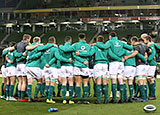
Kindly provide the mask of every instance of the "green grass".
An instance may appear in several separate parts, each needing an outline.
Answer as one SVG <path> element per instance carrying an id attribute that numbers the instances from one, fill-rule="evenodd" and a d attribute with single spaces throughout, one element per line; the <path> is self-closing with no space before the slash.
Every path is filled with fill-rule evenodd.
<path id="1" fill-rule="evenodd" d="M 158 89 L 160 86 L 160 79 L 157 79 L 157 91 L 156 89 L 157 100 L 150 101 L 146 103 L 139 103 L 133 102 L 135 103 L 116 104 L 101 104 L 99 105 L 93 104 L 96 98 L 91 97 L 89 100 L 91 103 L 92 104 L 86 105 L 82 104 L 78 105 L 78 104 L 71 105 L 65 104 L 67 105 L 63 105 L 61 102 L 62 99 L 56 97 L 55 99 L 57 103 L 55 104 L 51 104 L 51 105 L 44 103 L 45 99 L 41 99 L 44 101 L 42 102 L 36 102 L 32 103 L 22 102 L 6 102 L 5 100 L 1 100 L 0 98 L 0 115 L 41 115 L 48 115 L 52 114 L 57 115 L 105 115 L 126 115 L 124 114 L 131 115 L 145 115 L 147 114 L 143 111 L 143 107 L 148 104 L 152 104 L 156 106 L 157 107 L 157 111 L 153 114 L 155 115 L 159 115 L 160 113 L 160 102 L 159 97 L 160 99 L 160 93 Z M 58 108 L 58 112 L 53 113 L 49 113 L 48 110 L 50 108 Z M 92 94 L 93 96 L 93 90 L 91 90 Z M 74 99 L 75 101 L 78 99 Z M 35 81 L 34 84 L 35 86 Z M 1 77 L 0 80 L 1 81 Z M 150 115 L 152 115 L 151 113 Z M 1 82 L 0 83 L 1 85 Z M 56 89 L 57 91 L 57 88 Z M 109 92 L 110 94 L 110 91 Z"/>

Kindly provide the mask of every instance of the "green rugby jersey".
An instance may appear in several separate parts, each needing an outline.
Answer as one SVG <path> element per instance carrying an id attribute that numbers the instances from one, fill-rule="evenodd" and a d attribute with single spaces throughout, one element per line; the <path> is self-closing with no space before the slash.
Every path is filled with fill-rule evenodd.
<path id="1" fill-rule="evenodd" d="M 148 59 L 147 59 L 150 66 L 156 66 L 157 64 L 157 63 L 154 59 L 154 58 L 156 55 L 156 51 L 154 45 L 151 44 L 149 47 L 152 51 L 150 55 L 148 57 Z"/>

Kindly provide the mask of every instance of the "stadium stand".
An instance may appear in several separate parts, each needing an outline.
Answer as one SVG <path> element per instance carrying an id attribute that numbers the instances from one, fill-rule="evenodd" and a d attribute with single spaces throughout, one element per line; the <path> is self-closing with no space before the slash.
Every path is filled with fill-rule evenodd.
<path id="1" fill-rule="evenodd" d="M 99 6 L 115 6 L 132 5 L 149 5 L 153 4 L 152 5 L 160 3 L 160 1 L 154 2 L 154 0 L 57 0 L 59 1 L 55 0 L 21 0 L 21 5 L 17 8 L 20 9 L 30 9 L 47 8 L 60 8 L 77 7 L 82 7 Z"/>

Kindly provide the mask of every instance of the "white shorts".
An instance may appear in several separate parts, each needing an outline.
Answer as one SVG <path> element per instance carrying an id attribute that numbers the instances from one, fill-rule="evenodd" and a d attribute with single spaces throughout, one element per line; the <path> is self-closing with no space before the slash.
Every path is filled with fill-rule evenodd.
<path id="1" fill-rule="evenodd" d="M 58 78 L 58 69 L 53 67 L 47 68 L 45 66 L 44 70 L 44 74 L 46 82 L 47 81 L 56 81 Z"/>
<path id="2" fill-rule="evenodd" d="M 155 75 L 156 67 L 157 66 L 149 66 L 148 65 L 147 76 L 154 76 Z"/>
<path id="3" fill-rule="evenodd" d="M 94 77 L 94 69 L 89 69 L 89 75 L 90 79 L 92 77 Z"/>
<path id="4" fill-rule="evenodd" d="M 99 77 L 103 76 L 101 77 L 105 78 L 109 78 L 109 76 L 108 65 L 104 63 L 98 63 L 100 64 L 96 64 L 94 67 L 94 74 L 96 78 Z"/>
<path id="5" fill-rule="evenodd" d="M 58 68 L 57 71 L 57 76 L 60 77 L 61 73 L 61 68 Z"/>
<path id="6" fill-rule="evenodd" d="M 112 62 L 110 63 L 109 64 L 109 71 L 110 75 L 118 75 L 118 74 L 122 76 L 123 76 L 124 70 L 124 63 L 122 62 Z"/>
<path id="7" fill-rule="evenodd" d="M 16 76 L 16 68 L 13 66 L 9 67 L 6 68 L 7 76 L 7 77 Z"/>
<path id="8" fill-rule="evenodd" d="M 127 78 L 130 79 L 134 79 L 136 72 L 136 67 L 130 66 L 124 66 L 124 77 L 125 81 Z"/>
<path id="9" fill-rule="evenodd" d="M 136 75 L 139 76 L 143 76 L 147 75 L 148 68 L 147 65 L 138 65 L 136 68 Z"/>
<path id="10" fill-rule="evenodd" d="M 76 76 L 80 76 L 78 75 L 83 76 L 89 76 L 89 68 L 82 68 L 74 67 L 73 71 L 74 69 L 74 75 Z"/>
<path id="11" fill-rule="evenodd" d="M 4 65 L 1 67 L 2 77 L 6 78 L 7 76 L 7 70 Z"/>
<path id="12" fill-rule="evenodd" d="M 24 64 L 18 64 L 17 67 L 17 77 L 20 76 L 26 76 L 26 65 Z"/>
<path id="13" fill-rule="evenodd" d="M 40 79 L 42 78 L 42 72 L 40 68 L 38 67 L 26 67 L 27 73 L 26 71 L 27 79 L 31 78 Z"/>
<path id="14" fill-rule="evenodd" d="M 60 77 L 73 77 L 73 67 L 71 66 L 62 66 L 61 68 Z"/>

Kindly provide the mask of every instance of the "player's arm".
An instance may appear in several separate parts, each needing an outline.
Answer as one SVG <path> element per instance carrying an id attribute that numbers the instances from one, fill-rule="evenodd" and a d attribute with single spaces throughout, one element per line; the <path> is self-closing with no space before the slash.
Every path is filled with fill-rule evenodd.
<path id="1" fill-rule="evenodd" d="M 132 52 L 133 53 L 127 56 L 124 56 L 124 59 L 127 60 L 129 58 L 135 57 L 138 53 L 138 50 L 135 50 Z"/>
<path id="2" fill-rule="evenodd" d="M 40 57 L 42 54 L 42 52 L 37 52 L 39 53 L 35 53 L 32 55 L 27 57 L 28 60 L 34 60 L 40 58 Z"/>
<path id="3" fill-rule="evenodd" d="M 49 66 L 53 64 L 54 62 L 55 64 L 56 58 L 55 57 L 51 59 L 48 64 L 45 65 L 49 65 Z"/>
<path id="4" fill-rule="evenodd" d="M 147 63 L 147 59 L 141 54 L 139 53 L 138 52 L 136 56 L 142 60 L 143 62 Z"/>
<path id="5" fill-rule="evenodd" d="M 10 51 L 8 49 L 4 49 L 2 52 L 2 57 L 3 57 Z"/>
<path id="6" fill-rule="evenodd" d="M 75 51 L 75 49 L 72 45 L 68 47 L 66 47 L 62 45 L 61 46 L 60 44 L 59 49 L 65 52 L 71 52 Z"/>
<path id="7" fill-rule="evenodd" d="M 133 51 L 133 46 L 131 45 L 125 44 L 127 43 L 122 42 L 123 44 L 123 48 L 124 48 L 131 51 L 132 49 Z"/>
<path id="8" fill-rule="evenodd" d="M 38 47 L 37 51 L 43 51 L 47 50 L 52 47 L 54 47 L 54 44 L 46 44 L 48 45 L 43 45 L 45 46 Z"/>
<path id="9" fill-rule="evenodd" d="M 124 61 L 122 59 L 124 58 L 121 58 L 114 54 L 110 48 L 109 47 L 108 52 L 109 56 L 113 59 L 119 61 Z"/>
<path id="10" fill-rule="evenodd" d="M 8 63 L 13 64 L 13 60 L 10 60 L 7 54 L 5 57 L 5 58 Z"/>
<path id="11" fill-rule="evenodd" d="M 73 58 L 77 60 L 82 63 L 84 63 L 86 60 L 87 62 L 87 60 L 80 57 L 75 54 L 75 52 L 71 53 L 73 54 Z"/>
<path id="12" fill-rule="evenodd" d="M 55 57 L 59 60 L 63 62 L 70 62 L 70 59 L 65 58 L 60 54 L 59 49 L 56 49 L 55 52 Z"/>
<path id="13" fill-rule="evenodd" d="M 29 46 L 31 45 L 26 46 L 26 50 L 32 50 L 39 46 L 39 45 L 42 46 L 44 45 L 39 43 L 34 45 Z"/>
<path id="14" fill-rule="evenodd" d="M 156 55 L 156 53 L 155 49 L 153 45 L 150 45 L 150 48 L 152 51 L 148 58 L 148 62 L 149 61 L 153 60 Z"/>
<path id="15" fill-rule="evenodd" d="M 102 49 L 107 49 L 111 47 L 109 40 L 108 42 L 107 42 L 104 44 L 103 44 L 99 42 L 96 43 L 96 46 Z"/>
<path id="16" fill-rule="evenodd" d="M 158 44 L 154 43 L 155 48 L 159 50 L 160 50 L 160 46 Z"/>

